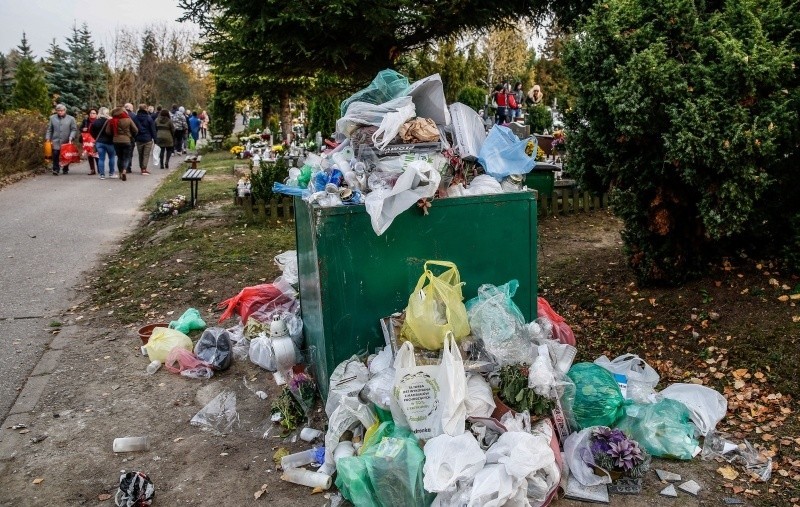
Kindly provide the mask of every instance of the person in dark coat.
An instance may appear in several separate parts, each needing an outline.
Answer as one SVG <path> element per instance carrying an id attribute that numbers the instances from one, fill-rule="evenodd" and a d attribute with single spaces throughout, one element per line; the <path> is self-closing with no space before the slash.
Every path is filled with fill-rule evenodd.
<path id="1" fill-rule="evenodd" d="M 175 142 L 175 128 L 171 118 L 170 111 L 166 109 L 162 109 L 155 123 L 155 127 L 157 132 L 156 137 L 156 144 L 161 148 L 160 157 L 160 169 L 168 169 L 170 158 L 174 150 Z"/>
<path id="2" fill-rule="evenodd" d="M 95 141 L 95 146 L 98 156 L 97 171 L 101 180 L 105 180 L 105 160 L 108 158 L 109 178 L 118 178 L 115 173 L 116 153 L 112 135 L 106 132 L 105 128 L 110 119 L 109 109 L 106 106 L 99 109 L 97 119 L 93 121 L 90 127 L 90 132 Z"/>
<path id="3" fill-rule="evenodd" d="M 150 174 L 147 169 L 149 160 L 152 154 L 153 147 L 156 136 L 156 132 L 155 123 L 148 112 L 146 104 L 140 104 L 137 112 L 135 118 L 139 128 L 138 134 L 136 136 L 136 146 L 138 153 L 138 159 L 141 172 L 144 176 Z"/>
<path id="4" fill-rule="evenodd" d="M 133 122 L 136 126 L 139 131 L 141 128 L 136 117 L 132 103 L 125 103 L 123 106 L 128 116 Z M 128 168 L 127 166 L 126 171 L 129 175 L 132 171 L 133 154 L 136 152 L 136 142 L 135 138 L 131 138 L 130 156 L 128 162 Z"/>
<path id="5" fill-rule="evenodd" d="M 95 144 L 96 140 L 89 130 L 91 126 L 97 118 L 98 114 L 97 109 L 92 108 L 87 111 L 87 115 L 84 119 L 80 128 L 82 138 L 83 150 L 87 157 L 90 169 L 89 175 L 93 175 L 97 174 L 97 153 Z"/>

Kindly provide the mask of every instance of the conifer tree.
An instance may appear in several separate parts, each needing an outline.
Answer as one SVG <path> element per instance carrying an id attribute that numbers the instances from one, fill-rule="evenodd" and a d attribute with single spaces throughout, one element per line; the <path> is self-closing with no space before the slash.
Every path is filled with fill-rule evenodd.
<path id="1" fill-rule="evenodd" d="M 11 108 L 13 85 L 13 81 L 11 63 L 5 54 L 0 53 L 0 113 L 3 113 L 7 111 Z"/>
<path id="2" fill-rule="evenodd" d="M 20 55 L 15 71 L 15 81 L 12 96 L 12 107 L 21 108 L 38 111 L 46 115 L 50 112 L 52 105 L 48 92 L 43 70 L 39 64 L 35 61 L 25 33 L 23 33 L 22 41 L 18 48 Z"/>
<path id="3" fill-rule="evenodd" d="M 76 73 L 70 62 L 69 53 L 63 49 L 53 40 L 48 51 L 48 56 L 45 62 L 45 74 L 49 93 L 55 102 L 62 103 L 67 107 L 67 111 L 71 114 L 75 114 L 80 108 L 79 90 L 82 85 L 78 81 Z"/>
<path id="4" fill-rule="evenodd" d="M 68 60 L 71 67 L 70 71 L 75 80 L 73 90 L 78 99 L 77 107 L 84 111 L 91 107 L 97 107 L 100 101 L 106 94 L 106 78 L 103 65 L 104 57 L 95 47 L 90 33 L 87 24 L 83 23 L 81 27 L 73 26 L 72 35 L 67 38 Z"/>

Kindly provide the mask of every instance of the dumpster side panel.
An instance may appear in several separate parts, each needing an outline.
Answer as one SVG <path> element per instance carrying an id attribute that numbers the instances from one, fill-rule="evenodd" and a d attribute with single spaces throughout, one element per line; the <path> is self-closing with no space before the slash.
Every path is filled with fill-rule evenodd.
<path id="1" fill-rule="evenodd" d="M 404 309 L 427 260 L 447 260 L 456 263 L 461 275 L 465 300 L 475 296 L 480 285 L 486 283 L 499 285 L 516 278 L 521 284 L 514 299 L 529 322 L 536 318 L 537 275 L 536 266 L 536 201 L 531 192 L 434 200 L 429 216 L 424 216 L 416 206 L 402 213 L 382 236 L 376 236 L 363 206 L 331 208 L 310 208 L 302 201 L 298 203 L 296 216 L 301 300 L 307 345 L 316 349 L 317 355 L 313 368 L 323 394 L 327 397 L 329 375 L 337 364 L 356 353 L 373 352 L 375 347 L 385 344 L 378 319 Z M 306 247 L 317 251 L 307 253 Z"/>

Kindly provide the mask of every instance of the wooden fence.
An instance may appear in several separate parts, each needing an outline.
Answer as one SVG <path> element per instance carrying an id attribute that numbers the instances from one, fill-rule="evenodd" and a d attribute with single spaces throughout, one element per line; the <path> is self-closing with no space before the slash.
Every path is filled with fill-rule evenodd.
<path id="1" fill-rule="evenodd" d="M 262 200 L 255 201 L 249 197 L 241 198 L 235 195 L 234 200 L 234 204 L 242 206 L 246 219 L 250 222 L 265 222 L 269 220 L 294 220 L 294 214 L 293 197 L 283 196 L 271 199 L 269 203 L 266 203 Z"/>

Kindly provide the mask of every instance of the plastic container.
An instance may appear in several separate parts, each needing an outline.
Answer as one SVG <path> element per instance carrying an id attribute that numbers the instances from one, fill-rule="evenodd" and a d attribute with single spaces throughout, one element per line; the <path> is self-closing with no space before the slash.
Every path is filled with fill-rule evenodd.
<path id="1" fill-rule="evenodd" d="M 312 448 L 300 452 L 285 456 L 281 458 L 281 468 L 285 470 L 301 467 L 316 462 L 318 453 L 317 448 Z"/>
<path id="2" fill-rule="evenodd" d="M 157 323 L 149 324 L 139 328 L 138 333 L 143 345 L 147 344 L 152 333 L 155 327 L 161 327 L 168 328 L 170 323 L 162 322 Z"/>
<path id="3" fill-rule="evenodd" d="M 296 484 L 314 488 L 318 487 L 324 490 L 330 489 L 332 482 L 331 475 L 329 475 L 318 472 L 313 472 L 305 469 L 295 468 L 291 468 L 286 470 L 285 470 L 281 477 L 282 480 Z"/>
<path id="4" fill-rule="evenodd" d="M 145 436 L 141 437 L 123 437 L 114 439 L 113 444 L 113 452 L 126 452 L 147 451 L 150 447 L 150 442 L 149 437 Z"/>
<path id="5" fill-rule="evenodd" d="M 162 364 L 160 361 L 156 360 L 147 365 L 146 372 L 151 375 L 154 374 L 161 368 Z"/>

